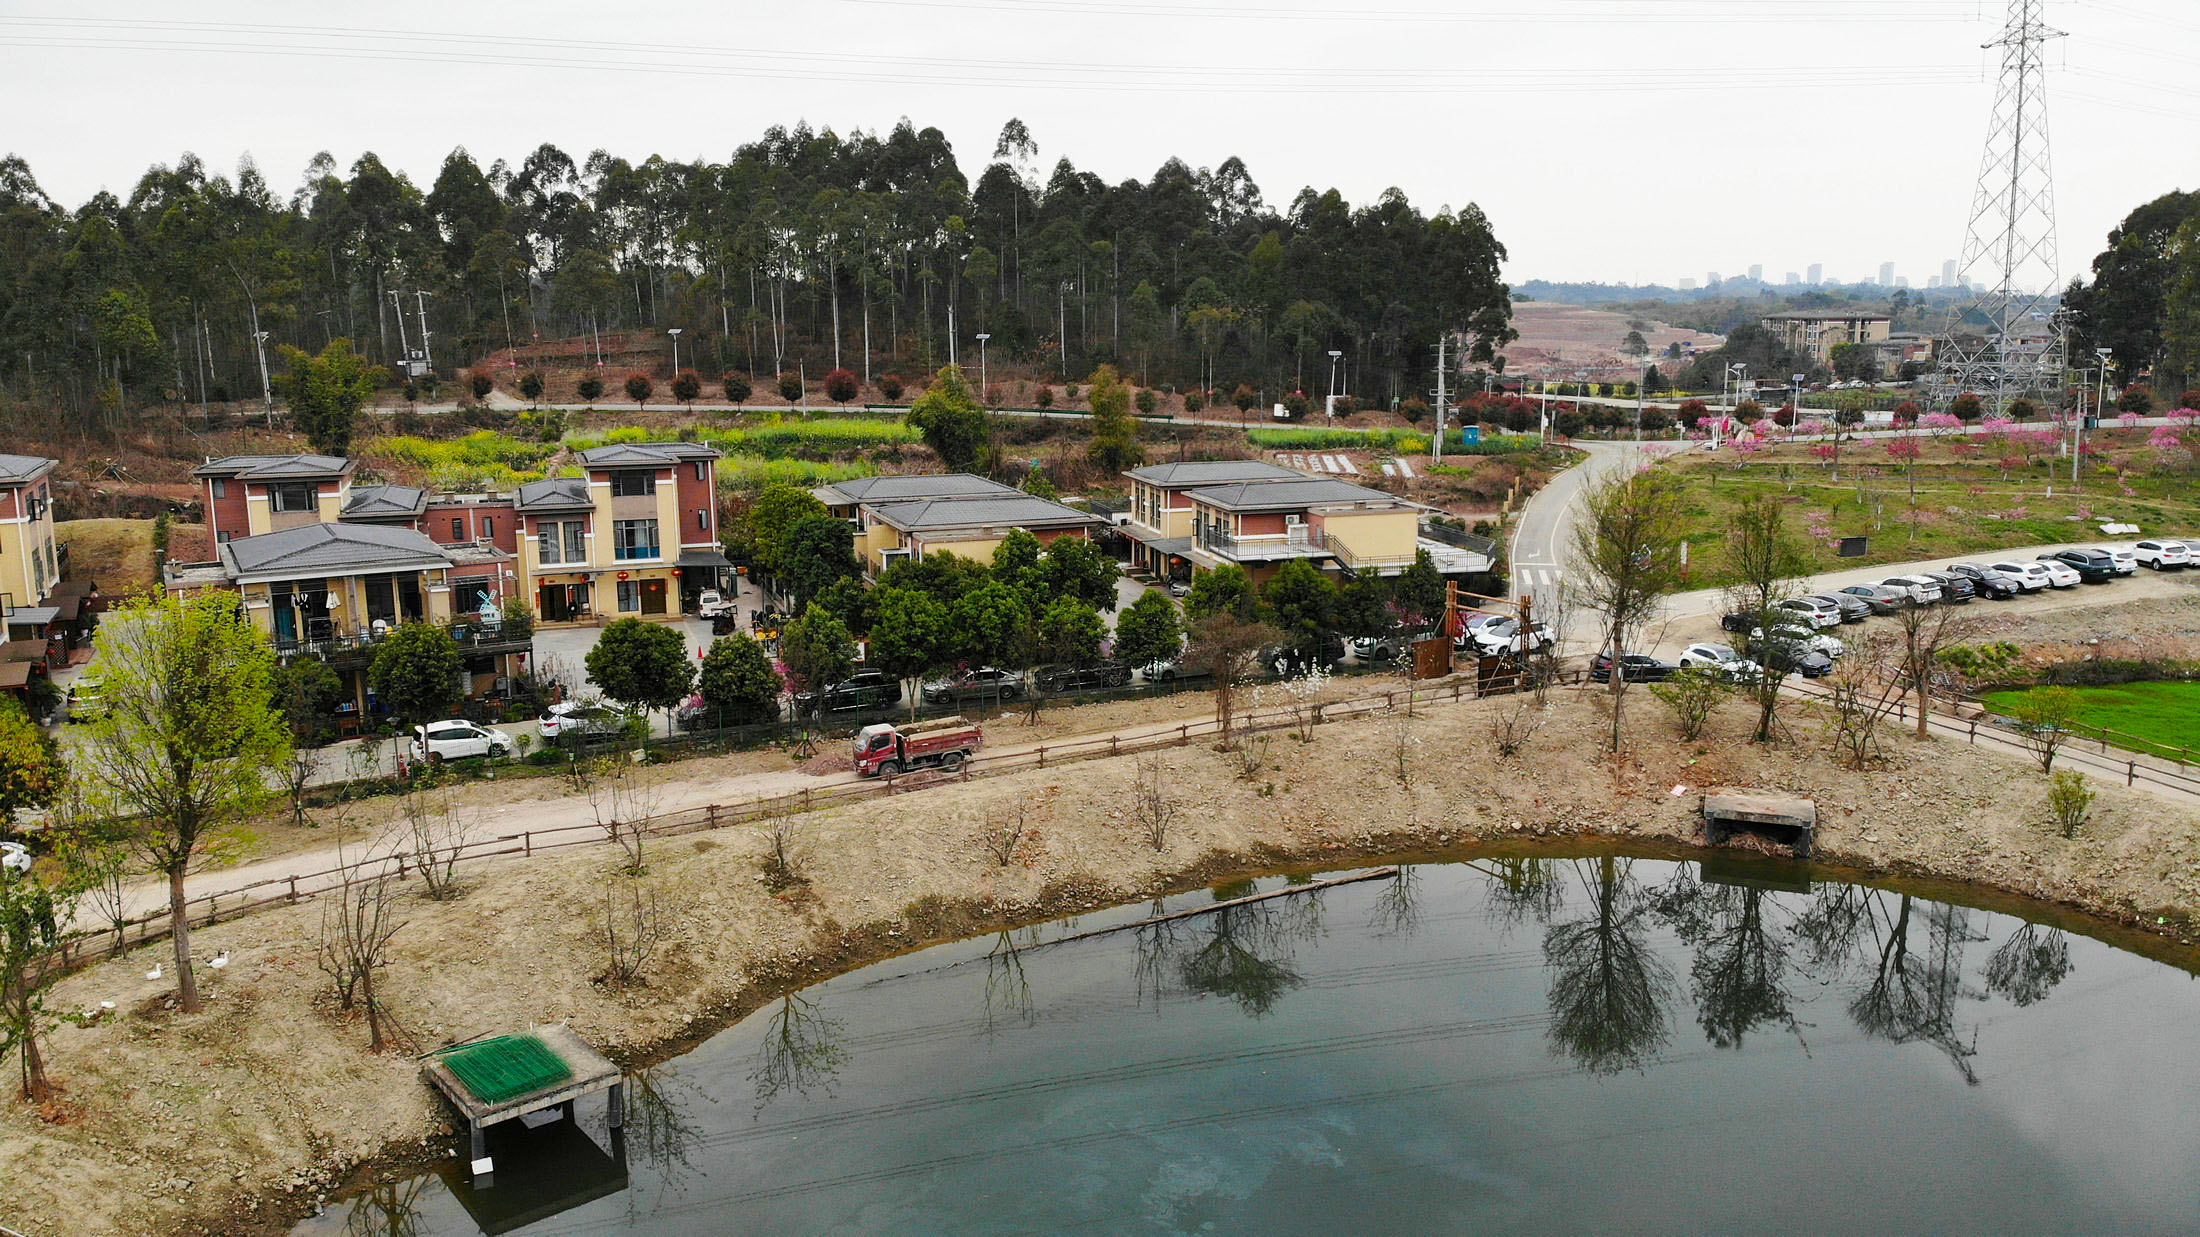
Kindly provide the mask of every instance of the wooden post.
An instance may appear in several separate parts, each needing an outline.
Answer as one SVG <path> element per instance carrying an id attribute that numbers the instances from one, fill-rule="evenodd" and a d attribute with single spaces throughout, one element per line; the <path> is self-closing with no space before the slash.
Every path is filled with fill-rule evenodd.
<path id="1" fill-rule="evenodd" d="M 523 831 L 523 855 L 531 857 L 532 852 L 531 837 L 531 831 Z"/>
<path id="2" fill-rule="evenodd" d="M 288 876 L 288 901 L 294 904 L 297 900 L 297 878 L 295 874 Z"/>
<path id="3" fill-rule="evenodd" d="M 1188 724 L 1180 724 L 1178 746 L 1185 745 L 1188 741 Z"/>
<path id="4" fill-rule="evenodd" d="M 1037 748 L 1038 763 L 1038 767 L 1043 769 L 1046 764 L 1046 747 L 1042 745 Z"/>
<path id="5" fill-rule="evenodd" d="M 2127 761 L 2127 787 L 2135 785 L 2135 778 L 2136 760 Z"/>

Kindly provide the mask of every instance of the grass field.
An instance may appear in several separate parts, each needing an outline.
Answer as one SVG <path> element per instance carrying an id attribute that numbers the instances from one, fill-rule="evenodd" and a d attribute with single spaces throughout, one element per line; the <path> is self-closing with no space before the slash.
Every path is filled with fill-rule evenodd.
<path id="1" fill-rule="evenodd" d="M 98 581 L 103 594 L 113 598 L 146 590 L 156 583 L 153 549 L 153 520 L 144 519 L 100 518 L 58 522 L 55 526 L 56 541 L 69 545 L 71 577 Z M 204 535 L 203 525 L 174 525 L 171 535 L 175 544 L 188 544 Z"/>
<path id="2" fill-rule="evenodd" d="M 1838 466 L 1803 446 L 1781 446 L 1749 456 L 1690 453 L 1665 466 L 1683 480 L 1689 510 L 1691 561 L 1721 584 L 1731 512 L 1748 496 L 1768 492 L 1780 495 L 1815 554 L 1817 570 L 1927 559 L 1952 559 L 2015 545 L 2100 542 L 2099 523 L 2134 523 L 2146 534 L 2177 536 L 2200 532 L 2200 492 L 2188 470 L 2162 467 L 2150 472 L 2095 467 L 2076 493 L 2068 487 L 2068 463 L 2048 457 L 2001 465 L 1950 454 L 1946 444 L 1928 441 L 1914 471 L 1888 456 L 1881 441 L 1845 444 Z M 1835 557 L 1839 538 L 1868 537 L 1867 555 L 1858 560 Z"/>
<path id="3" fill-rule="evenodd" d="M 2118 732 L 2110 737 L 2113 744 L 2172 758 L 2182 758 L 2200 747 L 2200 683 L 2154 681 L 2102 686 L 2070 688 L 2082 702 L 2076 721 L 2082 729 Z M 1987 693 L 1983 698 L 1988 708 L 2007 715 L 2029 688 Z"/>

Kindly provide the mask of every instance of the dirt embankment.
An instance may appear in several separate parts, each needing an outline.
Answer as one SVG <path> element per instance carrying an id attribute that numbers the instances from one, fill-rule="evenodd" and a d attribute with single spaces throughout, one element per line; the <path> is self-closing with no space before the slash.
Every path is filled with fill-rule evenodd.
<path id="1" fill-rule="evenodd" d="M 440 903 L 410 897 L 378 989 L 421 1047 L 558 1018 L 628 1063 L 669 1055 L 790 988 L 868 959 L 996 925 L 1038 920 L 1241 872 L 1383 854 L 1464 851 L 1491 840 L 1570 836 L 1689 842 L 1699 837 L 1696 791 L 1719 784 L 1780 788 L 1818 801 L 1822 857 L 1867 869 L 1962 879 L 2106 913 L 2186 941 L 2200 900 L 2200 831 L 2187 813 L 2105 786 L 2092 825 L 2071 841 L 2046 826 L 2043 780 L 2021 764 L 1961 746 L 1891 737 L 1888 767 L 1860 774 L 1828 762 L 1818 721 L 1798 711 L 1790 746 L 1753 748 L 1738 701 L 1699 744 L 1678 744 L 1663 709 L 1641 692 L 1631 696 L 1633 745 L 1618 760 L 1601 753 L 1602 693 L 1559 692 L 1521 758 L 1496 757 L 1490 719 L 1512 702 L 1473 701 L 1317 728 L 1311 746 L 1275 733 L 1249 779 L 1238 757 L 1199 745 L 948 785 L 797 820 L 793 853 L 808 884 L 775 894 L 762 880 L 763 830 L 727 830 L 652 843 L 644 886 L 656 891 L 672 931 L 643 988 L 609 991 L 591 922 L 624 878 L 607 846 L 476 868 L 462 898 Z M 360 1164 L 394 1166 L 449 1154 L 448 1117 L 403 1055 L 369 1056 L 362 1024 L 332 1009 L 314 959 L 322 909 L 311 904 L 252 916 L 194 934 L 201 956 L 230 956 L 208 979 L 208 1011 L 186 1019 L 168 1008 L 169 979 L 149 980 L 157 946 L 69 978 L 51 994 L 55 1008 L 87 1011 L 114 1000 L 116 1014 L 51 1037 L 50 1066 L 68 1093 L 44 1114 L 0 1104 L 0 1223 L 35 1234 L 279 1231 Z M 1178 812 L 1158 851 L 1142 834 L 1130 787 L 1141 759 L 1156 762 Z M 1030 834 L 1009 864 L 998 863 L 979 835 L 1019 814 Z"/>

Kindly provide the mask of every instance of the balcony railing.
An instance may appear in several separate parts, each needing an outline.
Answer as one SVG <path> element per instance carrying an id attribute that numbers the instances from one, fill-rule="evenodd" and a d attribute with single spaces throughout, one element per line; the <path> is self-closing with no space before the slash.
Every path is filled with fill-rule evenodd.
<path id="1" fill-rule="evenodd" d="M 1294 525 L 1286 533 L 1247 537 L 1233 536 L 1216 525 L 1200 525 L 1193 530 L 1196 545 L 1220 556 L 1237 561 L 1263 561 L 1284 558 L 1325 557 L 1331 552 L 1321 541 L 1313 537 L 1306 525 Z"/>
<path id="2" fill-rule="evenodd" d="M 1321 541 L 1328 552 L 1349 568 L 1402 566 L 1413 562 L 1415 556 L 1411 551 L 1402 557 L 1394 554 L 1380 555 L 1356 550 L 1333 533 L 1325 532 Z"/>
<path id="3" fill-rule="evenodd" d="M 368 660 L 401 624 L 390 619 L 363 627 L 345 627 L 326 620 L 309 620 L 304 635 L 287 639 L 277 634 L 272 643 L 283 656 L 309 655 L 333 662 Z M 489 626 L 476 620 L 463 620 L 442 624 L 460 650 L 503 652 L 529 646 L 533 627 L 532 619 L 515 619 Z"/>

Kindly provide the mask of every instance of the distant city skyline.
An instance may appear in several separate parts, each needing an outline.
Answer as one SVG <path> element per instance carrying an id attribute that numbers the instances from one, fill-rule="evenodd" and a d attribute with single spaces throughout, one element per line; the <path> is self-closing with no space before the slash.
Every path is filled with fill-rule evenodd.
<path id="1" fill-rule="evenodd" d="M 1852 286 L 1858 284 L 1884 287 L 1890 290 L 1913 287 L 1914 280 L 1891 261 L 1880 262 L 1875 274 L 1844 280 L 1836 276 L 1828 276 L 1824 263 L 1808 264 L 1807 275 L 1801 276 L 1793 270 L 1786 272 L 1783 283 L 1789 286 Z M 1718 270 L 1707 271 L 1700 284 L 1696 277 L 1680 277 L 1673 286 L 1682 291 L 1716 287 L 1725 281 Z M 1955 274 L 1957 260 L 1947 259 L 1941 263 L 1941 273 L 1929 276 L 1925 286 L 1931 288 L 1960 286 Z M 1763 263 L 1751 263 L 1747 267 L 1747 282 L 1765 283 Z"/>

